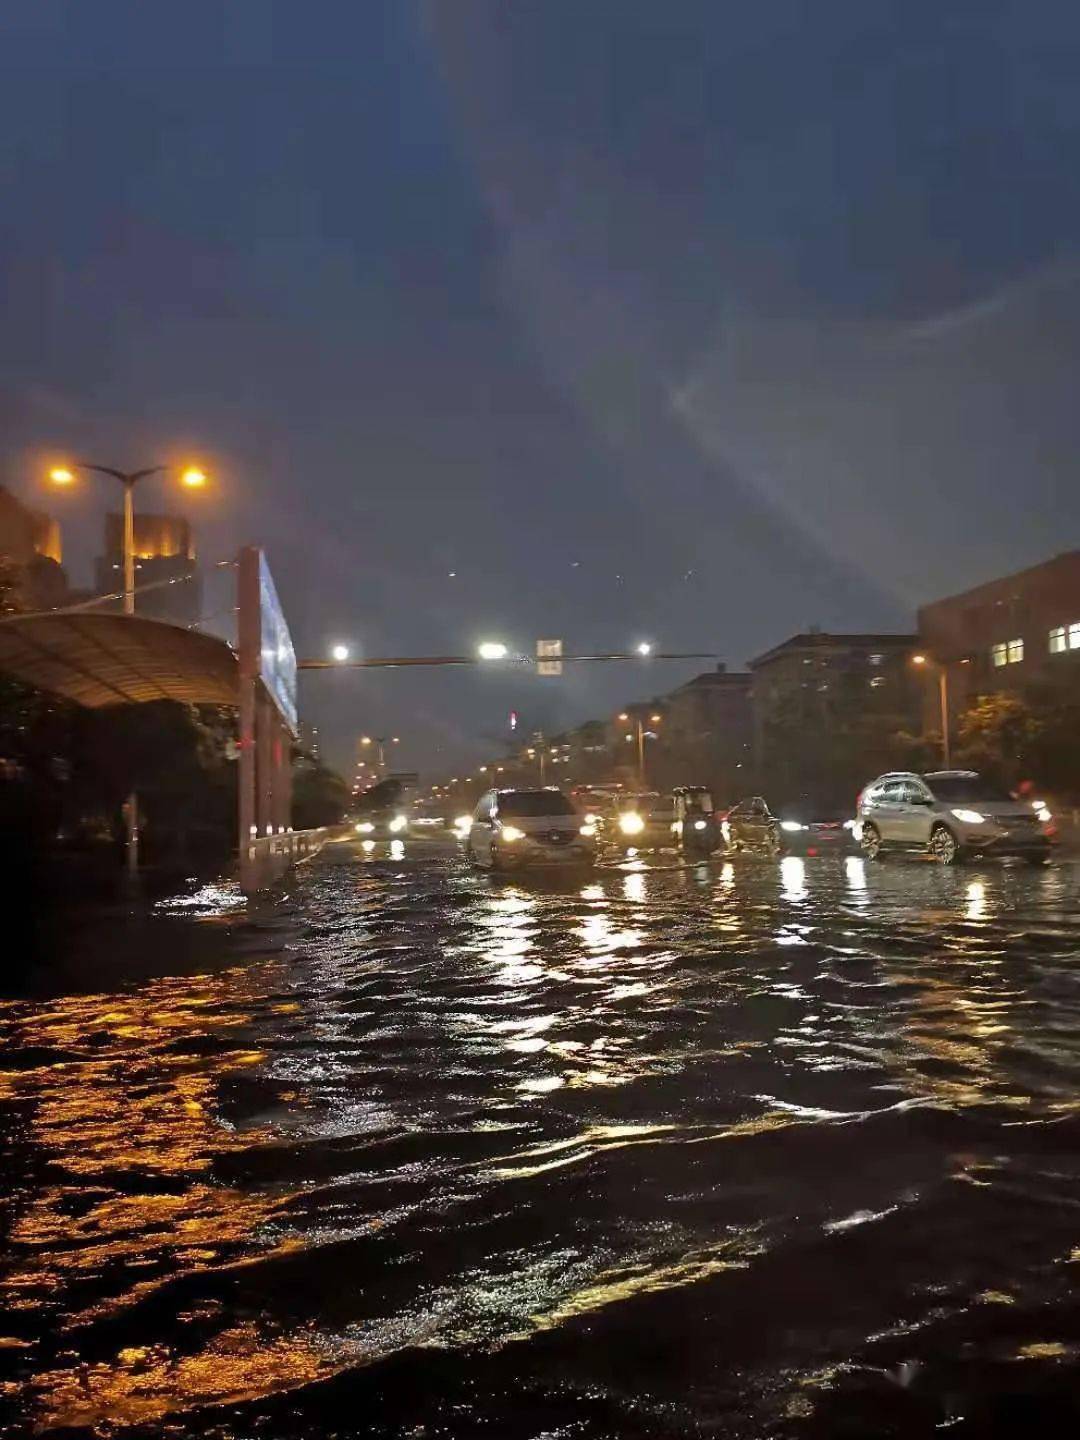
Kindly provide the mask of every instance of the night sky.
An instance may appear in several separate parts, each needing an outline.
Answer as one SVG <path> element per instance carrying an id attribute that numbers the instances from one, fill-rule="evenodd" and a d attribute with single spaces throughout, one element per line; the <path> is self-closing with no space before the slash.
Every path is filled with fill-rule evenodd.
<path id="1" fill-rule="evenodd" d="M 66 453 L 125 466 L 196 454 L 215 474 L 212 491 L 182 498 L 208 562 L 249 541 L 266 546 L 300 653 L 322 655 L 334 639 L 370 654 L 466 651 L 483 637 L 617 649 L 638 639 L 716 652 L 733 667 L 800 628 L 906 629 L 916 604 L 1076 546 L 1080 519 L 1080 9 L 1068 0 L 756 0 L 486 0 L 163 3 L 5 1 L 0 14 L 3 325 L 0 335 L 0 418 L 7 483 L 40 503 L 42 464 Z M 304 680 L 300 706 L 344 764 L 359 732 L 401 733 L 400 763 L 443 772 L 492 752 L 515 705 L 527 727 L 557 728 L 677 684 L 699 666 L 583 668 L 561 680 L 464 672 L 315 675 Z M 46 503 L 62 519 L 73 581 L 87 584 L 108 491 L 91 485 Z M 168 491 L 156 481 L 139 503 L 164 509 Z"/>

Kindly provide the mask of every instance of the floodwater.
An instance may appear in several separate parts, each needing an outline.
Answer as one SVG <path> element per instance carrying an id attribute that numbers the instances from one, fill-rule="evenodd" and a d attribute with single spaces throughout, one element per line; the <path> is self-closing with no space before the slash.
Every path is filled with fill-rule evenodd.
<path id="1" fill-rule="evenodd" d="M 8 975 L 0 1008 L 1 1392 L 11 1432 L 303 1437 L 899 1436 L 1076 1433 L 1080 1396 L 1080 930 L 1077 866 L 939 868 L 912 860 L 792 859 L 680 867 L 672 860 L 630 860 L 585 877 L 497 878 L 471 873 L 448 851 L 331 849 L 249 916 L 226 888 L 130 916 L 86 920 L 50 970 Z"/>

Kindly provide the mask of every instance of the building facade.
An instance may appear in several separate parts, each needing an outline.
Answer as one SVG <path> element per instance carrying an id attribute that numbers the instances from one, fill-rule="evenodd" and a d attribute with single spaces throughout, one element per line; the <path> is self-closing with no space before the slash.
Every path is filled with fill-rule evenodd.
<path id="1" fill-rule="evenodd" d="M 913 662 L 919 639 L 913 634 L 877 633 L 836 634 L 814 630 L 793 636 L 751 661 L 754 769 L 759 787 L 786 801 L 807 793 L 833 794 L 854 782 L 863 768 L 881 767 L 892 750 L 892 738 L 902 733 L 918 734 L 923 728 L 922 698 L 927 678 Z"/>
<path id="2" fill-rule="evenodd" d="M 202 612 L 202 594 L 190 524 L 180 516 L 136 512 L 134 520 L 136 614 L 184 626 L 196 625 Z M 111 594 L 123 590 L 123 523 L 121 514 L 110 513 L 106 517 L 103 555 L 97 560 L 96 581 L 98 594 Z M 117 599 L 112 608 L 119 609 L 122 602 Z"/>
<path id="3" fill-rule="evenodd" d="M 1080 551 L 1070 551 L 1041 564 L 923 606 L 918 613 L 920 640 L 930 658 L 949 669 L 950 709 L 956 716 L 978 694 L 1015 690 L 1039 683 L 1080 683 Z"/>
<path id="4" fill-rule="evenodd" d="M 10 569 L 11 603 L 26 610 L 51 609 L 68 603 L 70 596 L 66 575 L 61 565 L 62 555 L 60 526 L 52 517 L 23 505 L 10 491 L 0 485 L 0 556 Z"/>
<path id="5" fill-rule="evenodd" d="M 714 787 L 718 801 L 737 800 L 748 787 L 752 755 L 752 675 L 747 672 L 729 672 L 723 664 L 714 670 L 700 674 L 665 696 L 662 703 L 664 715 L 662 735 L 664 751 L 681 766 L 679 783 L 704 783 Z"/>

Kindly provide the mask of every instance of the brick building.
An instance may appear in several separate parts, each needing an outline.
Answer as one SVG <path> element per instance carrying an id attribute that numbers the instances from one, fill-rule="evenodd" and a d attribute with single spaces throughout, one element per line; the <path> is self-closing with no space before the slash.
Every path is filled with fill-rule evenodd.
<path id="1" fill-rule="evenodd" d="M 1080 684 L 1080 551 L 1070 551 L 1041 564 L 923 606 L 918 613 L 920 640 L 930 657 L 949 668 L 950 709 L 955 717 L 976 694 L 1020 689 L 1038 682 L 1067 681 Z"/>

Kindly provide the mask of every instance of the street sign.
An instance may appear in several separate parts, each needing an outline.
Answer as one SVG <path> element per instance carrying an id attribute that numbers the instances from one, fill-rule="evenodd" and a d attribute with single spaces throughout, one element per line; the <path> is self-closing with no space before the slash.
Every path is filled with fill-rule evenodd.
<path id="1" fill-rule="evenodd" d="M 561 658 L 563 653 L 563 643 L 561 639 L 553 640 L 538 640 L 536 649 L 537 661 L 537 674 L 547 676 L 559 676 L 564 672 Z"/>

